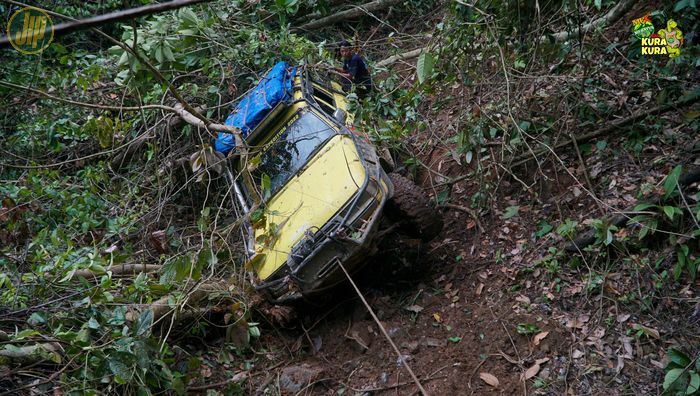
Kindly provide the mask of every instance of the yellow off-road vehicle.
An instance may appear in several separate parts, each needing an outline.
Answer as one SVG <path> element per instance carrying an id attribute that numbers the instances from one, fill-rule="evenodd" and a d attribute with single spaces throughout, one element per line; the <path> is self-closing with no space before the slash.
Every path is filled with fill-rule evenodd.
<path id="1" fill-rule="evenodd" d="M 347 107 L 346 95 L 338 83 L 321 77 L 309 67 L 290 67 L 280 61 L 238 105 L 225 123 L 241 127 L 248 149 L 248 156 L 234 156 L 231 180 L 237 200 L 237 209 L 244 213 L 243 233 L 248 257 L 247 267 L 251 272 L 255 288 L 269 293 L 268 297 L 277 304 L 325 291 L 345 279 L 340 263 L 350 273 L 359 269 L 377 249 L 378 243 L 388 231 L 403 230 L 425 240 L 432 239 L 442 229 L 442 220 L 426 195 L 408 179 L 396 173 L 386 173 L 389 161 L 382 160 L 367 136 L 354 128 Z M 221 133 L 214 144 L 218 151 L 235 150 L 232 137 Z"/>

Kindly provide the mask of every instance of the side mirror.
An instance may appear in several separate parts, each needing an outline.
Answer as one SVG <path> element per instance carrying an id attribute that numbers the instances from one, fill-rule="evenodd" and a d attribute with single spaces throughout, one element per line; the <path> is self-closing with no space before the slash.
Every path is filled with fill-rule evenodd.
<path id="1" fill-rule="evenodd" d="M 334 112 L 332 117 L 342 125 L 345 125 L 346 119 L 347 119 L 347 115 L 346 111 L 340 108 L 337 108 Z"/>

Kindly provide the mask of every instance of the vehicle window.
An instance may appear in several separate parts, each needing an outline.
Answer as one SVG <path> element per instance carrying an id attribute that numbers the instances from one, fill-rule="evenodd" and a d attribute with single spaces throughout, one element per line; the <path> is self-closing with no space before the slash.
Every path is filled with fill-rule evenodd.
<path id="1" fill-rule="evenodd" d="M 335 134 L 335 130 L 323 121 L 311 111 L 303 110 L 294 116 L 276 134 L 262 149 L 259 165 L 253 173 L 254 181 L 260 186 L 265 174 L 270 180 L 270 196 L 274 195 L 294 175 L 301 169 L 315 151 L 331 137 Z"/>
<path id="2" fill-rule="evenodd" d="M 321 107 L 324 111 L 330 115 L 332 115 L 334 111 L 334 106 L 335 106 L 333 97 L 328 93 L 318 87 L 314 86 L 313 94 L 317 102 Z"/>

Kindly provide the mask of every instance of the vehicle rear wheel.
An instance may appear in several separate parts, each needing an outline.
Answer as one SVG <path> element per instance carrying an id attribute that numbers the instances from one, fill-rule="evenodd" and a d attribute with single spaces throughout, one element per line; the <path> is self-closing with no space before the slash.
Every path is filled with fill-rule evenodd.
<path id="1" fill-rule="evenodd" d="M 390 173 L 388 175 L 394 187 L 394 195 L 388 202 L 390 212 L 402 223 L 402 227 L 406 233 L 420 237 L 423 241 L 429 241 L 438 235 L 441 230 L 443 225 L 442 218 L 426 194 L 415 184 L 410 180 L 403 176 L 396 173 Z"/>

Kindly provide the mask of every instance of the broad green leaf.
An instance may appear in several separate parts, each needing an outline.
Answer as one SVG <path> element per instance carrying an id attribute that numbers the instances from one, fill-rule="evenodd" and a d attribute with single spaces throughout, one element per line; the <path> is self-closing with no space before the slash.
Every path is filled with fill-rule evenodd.
<path id="1" fill-rule="evenodd" d="M 664 390 L 669 390 L 674 388 L 676 384 L 676 381 L 678 381 L 684 372 L 684 369 L 680 368 L 676 368 L 671 370 L 666 374 L 664 379 L 663 386 Z"/>
<path id="2" fill-rule="evenodd" d="M 664 188 L 665 192 L 664 199 L 667 199 L 675 192 L 680 175 L 682 170 L 682 165 L 677 165 L 666 178 L 664 184 Z"/>
<path id="3" fill-rule="evenodd" d="M 135 332 L 136 336 L 141 336 L 148 335 L 150 331 L 154 319 L 153 310 L 149 309 L 141 313 L 135 324 Z"/>
<path id="4" fill-rule="evenodd" d="M 700 375 L 696 372 L 691 372 L 690 375 L 690 379 L 689 384 L 686 390 L 686 395 L 690 395 L 694 394 L 700 390 Z"/>
<path id="5" fill-rule="evenodd" d="M 133 373 L 132 369 L 133 363 L 133 355 L 127 352 L 115 352 L 108 356 L 109 365 L 110 371 L 114 374 L 115 382 L 122 384 L 128 383 L 131 379 Z"/>
<path id="6" fill-rule="evenodd" d="M 168 43 L 166 42 L 165 42 L 162 48 L 163 52 L 163 55 L 165 59 L 171 62 L 174 62 L 175 60 L 173 53 Z"/>
<path id="7" fill-rule="evenodd" d="M 606 236 L 605 245 L 610 245 L 614 239 L 613 234 L 610 228 L 609 227 L 606 231 Z"/>
<path id="8" fill-rule="evenodd" d="M 191 9 L 187 8 L 182 8 L 178 13 L 179 18 L 183 20 L 185 22 L 190 25 L 197 25 L 198 23 L 198 18 L 197 16 Z"/>
<path id="9" fill-rule="evenodd" d="M 690 364 L 690 359 L 682 352 L 674 348 L 669 348 L 667 355 L 668 359 L 670 360 L 670 364 L 676 365 L 674 368 L 684 368 Z"/>
<path id="10" fill-rule="evenodd" d="M 26 329 L 21 331 L 15 336 L 15 340 L 20 340 L 31 336 L 41 334 L 37 331 L 32 329 Z"/>
<path id="11" fill-rule="evenodd" d="M 95 330 L 100 328 L 101 327 L 98 321 L 93 317 L 92 317 L 88 320 L 87 324 L 88 328 Z"/>
<path id="12" fill-rule="evenodd" d="M 675 212 L 675 208 L 672 206 L 663 206 L 663 210 L 666 216 L 671 220 L 673 220 Z"/>
<path id="13" fill-rule="evenodd" d="M 674 12 L 679 12 L 685 8 L 688 7 L 689 3 L 689 0 L 681 0 L 677 2 L 674 8 Z"/>
<path id="14" fill-rule="evenodd" d="M 429 78 L 432 74 L 434 64 L 434 60 L 433 55 L 429 53 L 424 51 L 420 55 L 417 61 L 416 68 L 417 78 L 421 84 Z"/>
<path id="15" fill-rule="evenodd" d="M 501 218 L 504 219 L 509 219 L 519 214 L 519 206 L 515 205 L 516 206 L 509 206 Z"/>
<path id="16" fill-rule="evenodd" d="M 46 323 L 47 319 L 47 317 L 46 313 L 42 312 L 34 312 L 29 318 L 27 321 L 28 325 L 35 326 Z"/>

